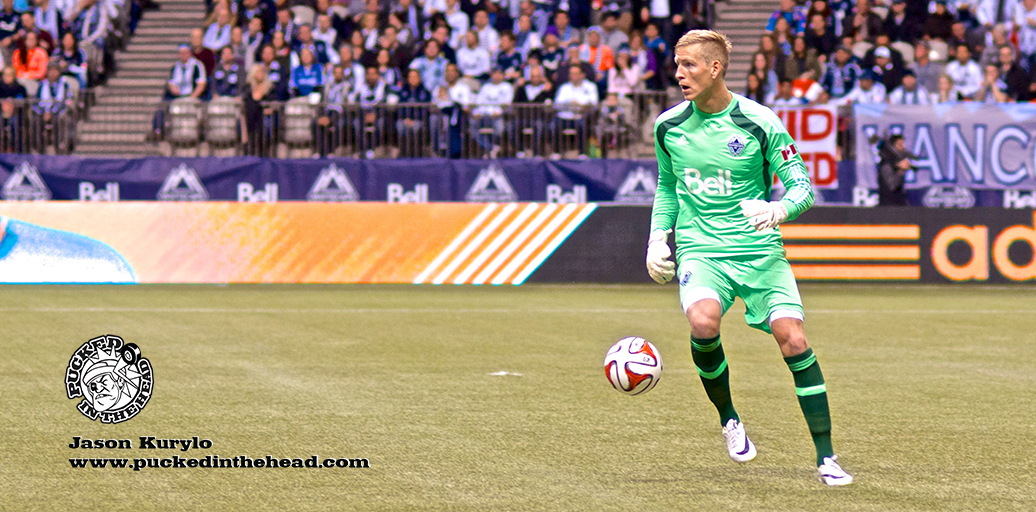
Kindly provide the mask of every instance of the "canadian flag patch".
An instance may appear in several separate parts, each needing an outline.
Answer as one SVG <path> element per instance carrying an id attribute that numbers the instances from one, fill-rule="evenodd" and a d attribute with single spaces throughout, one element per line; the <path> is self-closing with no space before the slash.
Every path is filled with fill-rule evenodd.
<path id="1" fill-rule="evenodd" d="M 782 157 L 785 162 L 795 156 L 798 152 L 796 146 L 792 143 L 785 147 L 781 148 L 780 152 L 781 152 Z"/>

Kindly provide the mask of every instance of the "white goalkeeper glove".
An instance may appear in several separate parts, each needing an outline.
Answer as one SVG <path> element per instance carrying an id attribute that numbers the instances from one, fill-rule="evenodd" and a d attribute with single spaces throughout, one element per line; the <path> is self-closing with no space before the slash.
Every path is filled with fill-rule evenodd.
<path id="1" fill-rule="evenodd" d="M 758 231 L 774 228 L 788 219 L 788 213 L 785 206 L 779 201 L 774 201 L 770 202 L 763 200 L 744 200 L 740 202 L 743 215 L 748 218 L 751 225 Z"/>
<path id="2" fill-rule="evenodd" d="M 664 284 L 672 280 L 675 275 L 675 263 L 668 259 L 671 255 L 671 251 L 667 243 L 668 231 L 660 230 L 656 230 L 651 233 L 647 249 L 646 266 L 650 276 L 657 284 Z"/>

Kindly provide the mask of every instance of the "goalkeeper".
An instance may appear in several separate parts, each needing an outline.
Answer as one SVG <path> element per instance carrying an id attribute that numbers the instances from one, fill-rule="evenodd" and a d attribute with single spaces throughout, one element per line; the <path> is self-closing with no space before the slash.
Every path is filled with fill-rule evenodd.
<path id="1" fill-rule="evenodd" d="M 681 303 L 691 327 L 691 354 L 708 396 L 718 410 L 729 454 L 736 463 L 752 460 L 757 454 L 733 405 L 729 387 L 729 372 L 720 338 L 720 319 L 738 296 L 746 303 L 746 321 L 750 326 L 773 334 L 792 374 L 798 399 L 816 448 L 819 478 L 827 485 L 851 484 L 853 478 L 838 465 L 831 444 L 831 424 L 825 384 L 817 359 L 809 347 L 803 329 L 803 310 L 794 276 L 785 257 L 778 224 L 795 218 L 814 203 L 811 185 L 793 141 L 773 111 L 727 89 L 724 80 L 731 47 L 725 36 L 711 30 L 692 30 L 675 44 L 676 77 L 686 100 L 658 116 L 655 126 L 659 180 L 653 207 L 646 269 L 654 280 L 663 285 L 679 273 Z M 772 177 L 775 173 L 788 190 L 781 201 L 769 201 Z M 675 225 L 676 263 L 669 260 L 668 233 Z"/>

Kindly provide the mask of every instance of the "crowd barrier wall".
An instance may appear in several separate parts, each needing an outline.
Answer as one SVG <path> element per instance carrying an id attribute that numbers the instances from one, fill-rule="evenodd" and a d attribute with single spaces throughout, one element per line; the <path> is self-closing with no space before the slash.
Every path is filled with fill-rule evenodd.
<path id="1" fill-rule="evenodd" d="M 392 283 L 514 285 L 535 282 L 648 283 L 643 261 L 651 211 L 647 206 L 533 203 L 438 203 L 426 204 L 281 202 L 272 205 L 225 202 L 94 202 L 0 202 L 0 283 Z M 999 283 L 1036 281 L 1036 213 L 986 208 L 961 209 L 817 207 L 781 228 L 788 258 L 799 280 L 937 283 L 966 282 Z"/>

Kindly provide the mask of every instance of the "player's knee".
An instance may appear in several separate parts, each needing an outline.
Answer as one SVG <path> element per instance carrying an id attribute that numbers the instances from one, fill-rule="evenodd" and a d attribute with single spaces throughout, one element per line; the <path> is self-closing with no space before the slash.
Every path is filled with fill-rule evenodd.
<path id="1" fill-rule="evenodd" d="M 690 323 L 693 336 L 701 339 L 712 338 L 719 335 L 720 317 L 715 312 L 709 311 L 703 308 L 695 308 L 693 307 L 688 310 L 688 319 Z"/>

